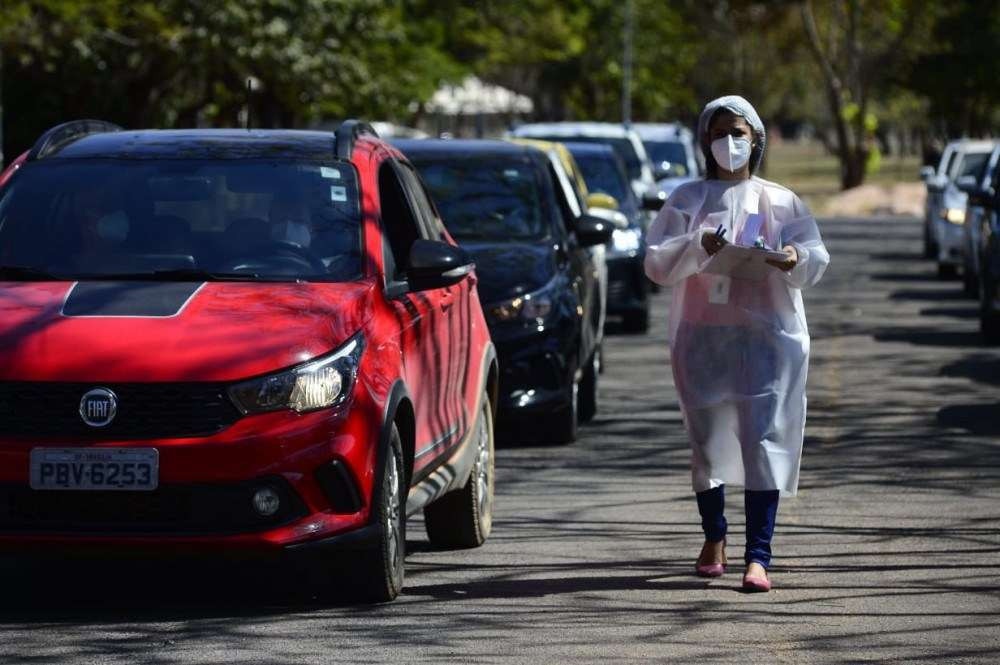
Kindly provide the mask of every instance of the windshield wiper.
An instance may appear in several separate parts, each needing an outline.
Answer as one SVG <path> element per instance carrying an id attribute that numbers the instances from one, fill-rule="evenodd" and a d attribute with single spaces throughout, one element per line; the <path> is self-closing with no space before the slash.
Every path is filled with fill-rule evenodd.
<path id="1" fill-rule="evenodd" d="M 102 275 L 94 275 L 89 279 L 134 281 L 258 281 L 262 279 L 258 273 L 240 272 L 215 272 L 192 268 L 177 268 L 143 272 Z"/>
<path id="2" fill-rule="evenodd" d="M 69 281 L 66 277 L 59 276 L 40 269 L 26 266 L 8 265 L 2 265 L 0 268 L 0 280 L 25 281 Z"/>

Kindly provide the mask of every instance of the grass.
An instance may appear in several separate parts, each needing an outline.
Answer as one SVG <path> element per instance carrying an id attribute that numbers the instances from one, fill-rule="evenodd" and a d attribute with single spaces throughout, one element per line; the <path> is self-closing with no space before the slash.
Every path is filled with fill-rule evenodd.
<path id="1" fill-rule="evenodd" d="M 779 183 L 793 190 L 814 210 L 824 210 L 831 198 L 840 193 L 839 163 L 836 157 L 828 153 L 819 142 L 795 142 L 785 141 L 769 145 L 762 177 Z M 888 186 L 903 182 L 919 182 L 920 159 L 916 156 L 883 157 L 880 170 L 866 178 L 865 184 Z"/>

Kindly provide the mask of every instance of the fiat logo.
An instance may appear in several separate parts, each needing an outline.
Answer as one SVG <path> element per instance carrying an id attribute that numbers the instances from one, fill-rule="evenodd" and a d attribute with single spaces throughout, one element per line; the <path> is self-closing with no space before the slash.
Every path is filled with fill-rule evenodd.
<path id="1" fill-rule="evenodd" d="M 79 413 L 84 423 L 95 428 L 107 426 L 113 421 L 117 413 L 118 399 L 114 392 L 105 388 L 95 388 L 83 395 L 79 408 Z"/>

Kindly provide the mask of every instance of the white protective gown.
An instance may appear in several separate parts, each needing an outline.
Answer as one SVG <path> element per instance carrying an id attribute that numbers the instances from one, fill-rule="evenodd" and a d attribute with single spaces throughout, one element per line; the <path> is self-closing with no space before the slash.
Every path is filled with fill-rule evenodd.
<path id="1" fill-rule="evenodd" d="M 751 490 L 780 490 L 783 496 L 796 494 L 806 414 L 805 392 L 810 341 L 800 289 L 817 284 L 830 261 L 813 215 L 791 190 L 756 177 L 744 181 L 702 180 L 681 185 L 671 195 L 648 231 L 645 271 L 654 282 L 673 288 L 669 322 L 669 337 L 674 378 L 693 451 L 692 471 L 694 491 L 699 492 L 727 483 L 740 484 Z M 710 258 L 700 243 L 703 232 L 714 233 L 720 224 L 727 229 L 725 239 L 749 246 L 760 235 L 772 249 L 792 245 L 798 253 L 798 265 L 788 273 L 775 268 L 765 281 L 749 281 L 701 272 Z"/>

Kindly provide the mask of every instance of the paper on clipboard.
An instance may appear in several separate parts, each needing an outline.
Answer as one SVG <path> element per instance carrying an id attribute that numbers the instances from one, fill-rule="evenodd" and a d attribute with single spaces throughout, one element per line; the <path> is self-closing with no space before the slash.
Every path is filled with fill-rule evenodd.
<path id="1" fill-rule="evenodd" d="M 755 281 L 763 281 L 776 267 L 765 262 L 768 260 L 783 261 L 787 260 L 787 255 L 783 252 L 730 244 L 726 244 L 711 258 L 703 270 L 706 273 L 725 275 L 740 279 Z"/>

